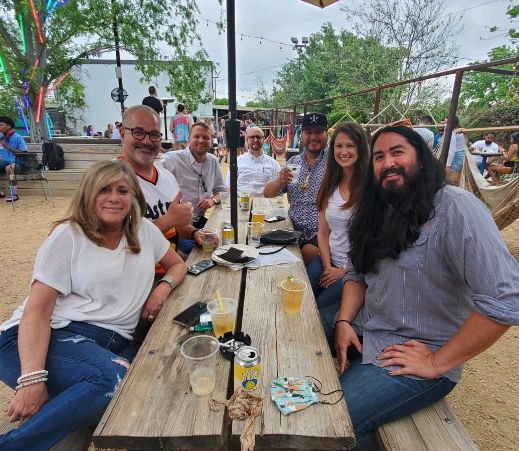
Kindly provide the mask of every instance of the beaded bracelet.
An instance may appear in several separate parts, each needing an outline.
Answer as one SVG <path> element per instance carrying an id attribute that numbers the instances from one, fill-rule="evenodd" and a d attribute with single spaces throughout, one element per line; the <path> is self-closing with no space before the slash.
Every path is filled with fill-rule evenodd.
<path id="1" fill-rule="evenodd" d="M 353 327 L 353 323 L 351 321 L 344 319 L 339 320 L 335 321 L 334 326 L 335 328 L 337 324 L 337 323 L 344 322 L 348 323 L 351 327 Z"/>
<path id="2" fill-rule="evenodd" d="M 39 370 L 24 374 L 20 376 L 17 380 L 17 384 L 19 384 L 25 381 L 32 379 L 43 377 L 47 377 L 48 375 L 48 371 L 44 369 L 43 370 Z"/>
<path id="3" fill-rule="evenodd" d="M 24 382 L 20 384 L 15 387 L 15 391 L 17 391 L 22 388 L 39 383 L 45 382 L 48 381 L 48 378 L 44 377 L 36 379 L 30 381 Z"/>

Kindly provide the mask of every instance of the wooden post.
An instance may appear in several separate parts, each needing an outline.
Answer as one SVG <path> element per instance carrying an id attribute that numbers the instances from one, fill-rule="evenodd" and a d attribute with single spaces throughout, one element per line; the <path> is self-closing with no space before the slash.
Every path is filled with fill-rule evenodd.
<path id="1" fill-rule="evenodd" d="M 304 105 L 304 114 L 308 113 L 307 112 L 307 110 L 308 106 L 306 102 Z"/>
<path id="2" fill-rule="evenodd" d="M 442 165 L 445 166 L 447 161 L 448 153 L 450 145 L 453 126 L 452 127 L 454 116 L 456 115 L 461 86 L 463 74 L 463 71 L 457 71 L 454 83 L 447 124 L 444 130 L 443 141 L 440 158 L 439 160 Z"/>
<path id="3" fill-rule="evenodd" d="M 375 117 L 379 114 L 380 110 L 381 91 L 381 90 L 379 87 L 375 92 L 375 101 L 373 113 L 373 117 Z"/>

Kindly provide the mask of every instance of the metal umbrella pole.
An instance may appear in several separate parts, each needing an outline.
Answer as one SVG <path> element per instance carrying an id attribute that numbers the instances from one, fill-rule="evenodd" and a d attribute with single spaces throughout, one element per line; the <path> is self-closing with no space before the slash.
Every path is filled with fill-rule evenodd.
<path id="1" fill-rule="evenodd" d="M 228 64 L 228 84 L 229 106 L 229 118 L 226 122 L 226 135 L 230 153 L 230 186 L 231 208 L 231 222 L 235 231 L 235 239 L 238 243 L 239 232 L 238 234 L 237 175 L 237 149 L 239 145 L 240 131 L 240 125 L 237 119 L 236 90 L 236 56 L 235 33 L 235 0 L 227 0 L 227 42 Z"/>

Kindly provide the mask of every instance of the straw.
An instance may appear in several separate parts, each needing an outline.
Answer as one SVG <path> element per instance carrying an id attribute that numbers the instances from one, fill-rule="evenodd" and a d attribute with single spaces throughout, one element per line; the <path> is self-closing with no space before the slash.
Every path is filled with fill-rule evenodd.
<path id="1" fill-rule="evenodd" d="M 225 312 L 225 308 L 223 303 L 221 294 L 219 290 L 217 288 L 216 290 L 216 294 L 219 305 L 222 312 Z"/>

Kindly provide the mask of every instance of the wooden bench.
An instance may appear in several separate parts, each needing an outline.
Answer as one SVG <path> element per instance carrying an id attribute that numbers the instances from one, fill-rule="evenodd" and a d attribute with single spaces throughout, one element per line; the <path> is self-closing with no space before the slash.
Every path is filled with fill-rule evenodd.
<path id="1" fill-rule="evenodd" d="M 472 440 L 464 427 L 451 410 L 446 400 L 441 400 L 433 405 L 404 418 L 380 426 L 377 430 L 377 440 L 380 448 L 392 451 L 433 451 L 478 450 L 477 445 Z"/>
<path id="2" fill-rule="evenodd" d="M 88 450 L 91 443 L 92 435 L 95 427 L 91 428 L 87 428 L 75 431 L 69 434 L 58 443 L 51 448 L 50 451 L 72 451 L 70 450 L 79 451 Z M 8 432 L 16 427 L 16 424 L 11 423 L 7 421 L 0 423 L 0 435 Z"/>
<path id="3" fill-rule="evenodd" d="M 98 140 L 86 139 L 73 141 L 62 138 L 53 140 L 64 148 L 65 163 L 65 168 L 57 171 L 46 171 L 45 174 L 51 188 L 53 196 L 59 196 L 68 197 L 73 195 L 77 188 L 84 172 L 94 163 L 98 161 L 113 159 L 121 153 L 121 144 L 116 140 Z M 40 183 L 35 181 L 21 181 L 18 186 L 18 191 L 21 196 L 26 195 L 43 195 Z M 29 151 L 37 153 L 41 162 L 42 144 L 28 144 Z M 0 187 L 3 191 L 7 186 L 7 180 L 5 172 L 0 173 Z"/>

